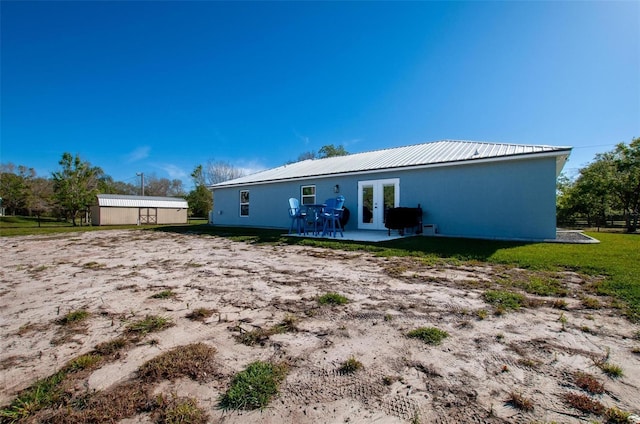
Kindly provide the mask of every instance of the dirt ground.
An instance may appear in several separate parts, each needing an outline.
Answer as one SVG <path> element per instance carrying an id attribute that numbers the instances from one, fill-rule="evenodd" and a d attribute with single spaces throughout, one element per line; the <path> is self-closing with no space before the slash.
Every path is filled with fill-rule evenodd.
<path id="1" fill-rule="evenodd" d="M 201 342 L 216 348 L 216 377 L 202 383 L 185 378 L 158 383 L 154 392 L 193 397 L 214 423 L 398 423 L 603 422 L 606 417 L 583 412 L 567 403 L 567 393 L 587 396 L 605 406 L 640 413 L 640 326 L 628 322 L 606 297 L 598 299 L 603 308 L 589 309 L 583 300 L 586 289 L 596 278 L 569 272 L 555 275 L 570 294 L 561 298 L 526 295 L 530 306 L 500 314 L 484 300 L 484 291 L 497 287 L 497 280 L 530 278 L 532 272 L 483 264 L 435 265 L 409 258 L 379 258 L 367 253 L 284 245 L 253 245 L 212 236 L 135 231 L 101 231 L 73 234 L 0 238 L 0 405 L 7 406 L 19 391 L 62 368 L 68 361 L 94 349 L 97 344 L 119 337 L 131 321 L 151 314 L 168 318 L 176 325 L 146 336 L 119 356 L 89 373 L 78 391 L 98 392 L 130 380 L 144 362 L 178 346 Z M 290 366 L 277 398 L 261 411 L 223 412 L 217 405 L 232 376 L 255 360 L 284 361 Z M 251 347 L 237 341 L 239 333 L 274 326 L 287 316 L 296 316 L 298 331 L 272 335 Z M 429 345 L 405 335 L 417 327 L 435 327 L 449 333 L 440 345 Z M 57 321 L 69 311 L 87 310 L 91 314 L 80 329 L 66 330 Z M 589 394 L 576 383 L 576 372 L 587 373 L 605 386 L 603 394 Z M 351 301 L 344 306 L 319 305 L 317 297 L 328 292 L 339 292 Z M 365 366 L 351 375 L 339 371 L 340 364 L 352 356 Z M 187 314 L 197 308 L 209 308 L 216 312 L 204 321 L 188 320 Z M 609 378 L 598 365 L 603 363 L 620 366 L 623 377 Z M 151 415 L 141 413 L 122 422 L 151 422 Z M 150 297 L 163 290 L 171 290 L 178 295 L 164 300 Z M 529 400 L 532 410 L 517 407 L 513 395 Z"/>

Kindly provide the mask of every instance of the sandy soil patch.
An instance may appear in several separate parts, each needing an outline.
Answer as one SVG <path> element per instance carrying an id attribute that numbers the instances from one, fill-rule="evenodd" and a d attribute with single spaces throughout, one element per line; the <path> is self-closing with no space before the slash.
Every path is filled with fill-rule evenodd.
<path id="1" fill-rule="evenodd" d="M 381 259 L 370 254 L 294 246 L 256 246 L 217 237 L 136 231 L 101 231 L 81 234 L 0 238 L 0 405 L 8 405 L 17 393 L 38 379 L 51 375 L 70 360 L 122 335 L 129 323 L 151 314 L 169 318 L 175 325 L 160 332 L 147 335 L 121 354 L 89 373 L 77 393 L 96 393 L 129 381 L 143 363 L 175 347 L 200 342 L 216 348 L 217 376 L 204 382 L 184 378 L 156 385 L 154 392 L 193 397 L 209 415 L 210 422 L 305 423 L 400 423 L 418 418 L 422 423 L 497 422 L 587 422 L 604 418 L 579 411 L 566 402 L 567 393 L 583 394 L 605 406 L 638 413 L 640 408 L 640 327 L 625 320 L 615 308 L 587 309 L 580 298 L 590 278 L 573 273 L 555 275 L 570 294 L 561 298 L 526 295 L 531 306 L 497 315 L 482 295 L 506 277 L 523 278 L 528 271 L 486 266 L 436 266 L 405 258 Z M 291 366 L 277 398 L 263 411 L 222 412 L 217 405 L 232 376 L 255 360 L 285 361 Z M 252 346 L 241 344 L 236 337 L 241 332 L 270 328 L 292 315 L 297 318 L 298 331 L 271 335 Z M 405 336 L 408 331 L 420 327 L 437 327 L 450 335 L 435 347 Z M 588 373 L 604 386 L 604 394 L 590 394 L 576 384 L 577 372 Z M 70 311 L 88 310 L 91 316 L 80 326 L 69 330 L 57 321 Z M 343 306 L 319 306 L 317 296 L 336 291 L 351 300 Z M 595 363 L 605 360 L 623 369 L 622 378 L 609 378 Z M 354 374 L 340 373 L 340 364 L 352 356 L 365 366 Z M 200 321 L 185 317 L 196 308 L 209 308 L 214 314 Z M 518 408 L 513 401 L 514 393 L 532 402 L 533 410 Z M 176 295 L 162 300 L 150 296 L 167 289 Z M 151 421 L 151 416 L 143 413 L 124 422 Z"/>

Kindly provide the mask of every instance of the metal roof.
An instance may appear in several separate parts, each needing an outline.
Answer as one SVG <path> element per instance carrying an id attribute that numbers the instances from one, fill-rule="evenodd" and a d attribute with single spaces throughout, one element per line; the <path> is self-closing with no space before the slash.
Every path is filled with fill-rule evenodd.
<path id="1" fill-rule="evenodd" d="M 164 208 L 175 208 L 188 209 L 188 203 L 184 198 L 168 197 L 140 196 L 107 194 L 97 194 L 98 206 L 111 207 L 141 207 Z"/>
<path id="2" fill-rule="evenodd" d="M 520 158 L 525 155 L 548 155 L 566 158 L 571 151 L 571 147 L 564 147 L 541 145 L 529 145 L 451 140 L 439 141 L 328 158 L 307 160 L 285 165 L 213 185 L 212 188 L 281 181 L 286 180 L 333 176 L 338 174 L 393 170 L 407 168 L 434 166 L 442 166 L 450 164 L 459 164 L 463 162 L 505 160 Z M 558 163 L 558 174 L 564 164 L 564 160 Z"/>

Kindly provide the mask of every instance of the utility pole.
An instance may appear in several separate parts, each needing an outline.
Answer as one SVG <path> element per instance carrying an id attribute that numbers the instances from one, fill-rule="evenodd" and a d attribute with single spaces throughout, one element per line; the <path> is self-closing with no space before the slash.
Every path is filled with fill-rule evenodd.
<path id="1" fill-rule="evenodd" d="M 141 178 L 141 195 L 144 196 L 144 173 L 136 173 L 136 176 L 140 176 Z"/>

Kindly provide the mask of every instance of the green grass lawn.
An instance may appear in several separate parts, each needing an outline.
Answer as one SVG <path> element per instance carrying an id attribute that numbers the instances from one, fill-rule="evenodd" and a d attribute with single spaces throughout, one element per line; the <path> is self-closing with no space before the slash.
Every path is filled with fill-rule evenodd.
<path id="1" fill-rule="evenodd" d="M 588 234 L 600 240 L 600 244 L 577 244 L 529 243 L 436 237 L 411 237 L 379 243 L 372 243 L 310 239 L 282 236 L 283 230 L 272 230 L 245 228 L 215 227 L 195 222 L 190 225 L 170 226 L 160 226 L 74 227 L 67 223 L 49 222 L 38 228 L 34 218 L 27 222 L 12 222 L 3 216 L 0 222 L 0 236 L 49 233 L 54 232 L 103 230 L 128 228 L 170 232 L 210 234 L 248 243 L 295 244 L 337 249 L 367 251 L 380 256 L 415 256 L 428 261 L 454 263 L 470 263 L 483 262 L 508 265 L 537 270 L 569 270 L 589 275 L 601 275 L 606 277 L 597 289 L 602 294 L 608 294 L 627 302 L 629 318 L 640 322 L 640 235 L 604 232 Z"/>
<path id="2" fill-rule="evenodd" d="M 61 221 L 55 218 L 43 217 L 39 220 L 35 217 L 13 216 L 2 216 L 0 219 L 0 236 L 8 236 L 31 235 L 57 233 L 104 230 L 123 229 L 148 229 L 162 227 L 162 225 L 147 225 L 143 226 L 131 225 L 109 226 L 75 226 L 69 221 Z M 207 224 L 206 219 L 196 219 L 188 221 L 190 222 L 184 226 Z"/>

